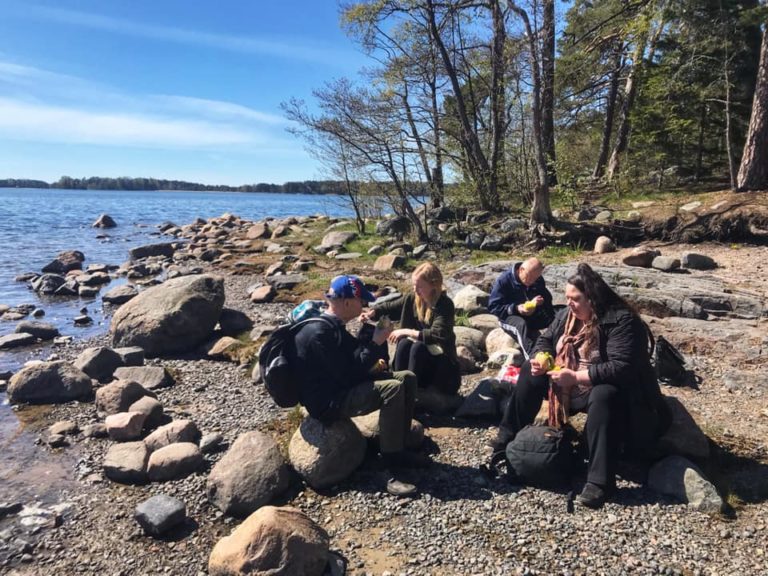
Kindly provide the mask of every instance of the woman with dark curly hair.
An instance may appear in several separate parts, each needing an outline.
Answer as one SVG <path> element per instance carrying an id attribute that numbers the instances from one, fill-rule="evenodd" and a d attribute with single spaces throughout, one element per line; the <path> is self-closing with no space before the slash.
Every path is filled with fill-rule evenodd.
<path id="1" fill-rule="evenodd" d="M 549 399 L 549 424 L 560 426 L 571 413 L 587 412 L 585 433 L 589 458 L 587 483 L 575 502 L 591 508 L 600 508 L 615 490 L 615 467 L 622 441 L 629 452 L 649 450 L 669 423 L 669 414 L 662 397 L 650 359 L 649 336 L 646 326 L 639 316 L 589 265 L 582 263 L 567 281 L 565 292 L 567 305 L 537 340 L 531 359 L 525 362 L 501 421 L 497 438 L 492 444 L 495 450 L 503 450 L 508 442 L 526 425 L 533 423 L 545 399 Z M 540 352 L 548 353 L 554 360 L 554 365 L 544 356 Z"/>

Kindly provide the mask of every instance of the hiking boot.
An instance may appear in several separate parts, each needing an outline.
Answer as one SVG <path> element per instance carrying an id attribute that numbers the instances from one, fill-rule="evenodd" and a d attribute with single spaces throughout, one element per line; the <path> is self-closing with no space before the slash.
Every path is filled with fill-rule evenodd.
<path id="1" fill-rule="evenodd" d="M 591 509 L 600 509 L 612 494 L 613 490 L 608 487 L 604 487 L 594 483 L 587 482 L 582 491 L 575 499 L 575 503 Z"/>
<path id="2" fill-rule="evenodd" d="M 385 468 L 427 468 L 432 464 L 432 460 L 425 454 L 415 452 L 399 451 L 401 452 L 382 453 L 379 458 L 380 465 Z"/>
<path id="3" fill-rule="evenodd" d="M 389 494 L 398 497 L 411 497 L 416 495 L 418 490 L 415 485 L 393 477 L 387 481 L 386 490 Z"/>

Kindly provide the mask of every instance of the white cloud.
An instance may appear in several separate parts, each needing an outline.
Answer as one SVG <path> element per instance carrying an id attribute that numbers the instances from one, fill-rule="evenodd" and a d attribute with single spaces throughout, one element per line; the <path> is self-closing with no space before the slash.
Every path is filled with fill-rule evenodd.
<path id="1" fill-rule="evenodd" d="M 81 143 L 115 146 L 138 146 L 156 148 L 205 148 L 238 145 L 257 149 L 278 144 L 283 139 L 286 120 L 278 115 L 262 112 L 241 104 L 179 95 L 149 95 L 121 93 L 113 88 L 80 78 L 0 60 L 0 88 L 4 86 L 5 95 L 0 98 L 0 133 L 4 138 L 29 141 Z"/>
<path id="2" fill-rule="evenodd" d="M 59 106 L 26 102 L 0 98 L 0 132 L 5 138 L 34 141 L 107 145 L 112 146 L 168 147 L 179 148 L 212 147 L 264 143 L 265 139 L 253 131 L 241 130 L 229 125 L 210 122 L 114 113 L 104 113 Z"/>

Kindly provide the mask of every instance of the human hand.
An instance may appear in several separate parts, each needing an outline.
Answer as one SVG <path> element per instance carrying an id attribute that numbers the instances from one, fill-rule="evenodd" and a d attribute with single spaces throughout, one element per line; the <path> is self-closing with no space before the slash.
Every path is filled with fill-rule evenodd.
<path id="1" fill-rule="evenodd" d="M 539 295 L 532 300 L 536 303 L 537 306 L 544 304 L 544 300 L 543 296 Z"/>
<path id="2" fill-rule="evenodd" d="M 412 329 L 401 329 L 403 328 L 394 330 L 390 333 L 388 337 L 388 341 L 393 344 L 396 344 L 400 339 L 408 337 L 415 339 L 418 339 L 419 335 L 419 331 Z"/>
<path id="3" fill-rule="evenodd" d="M 519 315 L 524 316 L 528 316 L 532 315 L 535 311 L 535 305 L 534 307 L 526 306 L 527 302 L 522 304 L 518 305 L 516 309 L 517 309 Z"/>
<path id="4" fill-rule="evenodd" d="M 376 318 L 376 310 L 368 308 L 362 311 L 359 317 L 360 322 L 364 323 L 373 322 Z"/>
<path id="5" fill-rule="evenodd" d="M 546 366 L 542 364 L 539 360 L 532 358 L 530 361 L 531 368 L 531 372 L 532 376 L 539 376 L 543 375 L 547 373 Z"/>
<path id="6" fill-rule="evenodd" d="M 386 323 L 377 323 L 372 337 L 373 342 L 378 345 L 382 344 L 389 339 L 390 336 L 393 331 L 391 322 Z"/>
<path id="7" fill-rule="evenodd" d="M 576 371 L 566 368 L 549 370 L 548 374 L 553 383 L 560 391 L 569 392 L 571 388 L 577 384 L 578 377 Z"/>

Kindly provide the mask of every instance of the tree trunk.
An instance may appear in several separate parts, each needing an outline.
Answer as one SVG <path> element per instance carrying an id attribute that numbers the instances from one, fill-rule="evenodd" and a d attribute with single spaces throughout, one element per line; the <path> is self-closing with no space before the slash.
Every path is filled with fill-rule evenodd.
<path id="1" fill-rule="evenodd" d="M 505 115 L 506 111 L 505 59 L 504 52 L 506 41 L 506 31 L 503 12 L 499 0 L 495 0 L 492 4 L 493 36 L 491 58 L 491 72 L 492 76 L 491 87 L 491 131 L 492 135 L 491 148 L 489 183 L 489 200 L 494 203 L 496 211 L 500 208 L 499 202 L 498 187 L 503 160 L 502 150 L 506 129 Z"/>
<path id="2" fill-rule="evenodd" d="M 541 96 L 542 118 L 542 137 L 547 163 L 548 185 L 553 186 L 557 184 L 554 125 L 554 91 L 555 69 L 555 0 L 544 0 L 543 6 L 541 63 L 542 67 L 542 92 Z"/>
<path id="3" fill-rule="evenodd" d="M 529 56 L 533 83 L 532 98 L 532 110 L 533 120 L 532 124 L 533 136 L 533 142 L 537 173 L 537 184 L 535 188 L 530 221 L 532 226 L 540 225 L 549 226 L 552 217 L 549 192 L 547 166 L 542 129 L 541 98 L 542 84 L 539 69 L 540 64 L 538 55 L 536 38 L 533 33 L 527 12 L 519 7 L 514 3 L 509 3 L 510 9 L 517 13 L 523 21 L 529 46 Z"/>
<path id="4" fill-rule="evenodd" d="M 757 79 L 749 127 L 737 179 L 737 190 L 768 190 L 768 31 L 764 31 L 762 41 Z"/>
<path id="5" fill-rule="evenodd" d="M 697 147 L 697 151 L 696 166 L 694 175 L 694 179 L 697 183 L 702 175 L 703 156 L 704 138 L 706 126 L 707 108 L 707 103 L 702 101 L 700 113 L 700 120 Z"/>
<path id="6" fill-rule="evenodd" d="M 608 182 L 612 181 L 619 169 L 621 157 L 627 149 L 630 129 L 630 117 L 636 96 L 644 61 L 646 47 L 650 45 L 648 59 L 652 60 L 656 45 L 664 27 L 664 20 L 661 20 L 656 29 L 650 42 L 648 42 L 648 32 L 643 32 L 639 35 L 633 57 L 633 64 L 625 85 L 625 97 L 621 112 L 621 121 L 617 133 L 617 138 L 608 165 L 606 176 Z"/>
<path id="7" fill-rule="evenodd" d="M 615 65 L 612 71 L 606 105 L 605 120 L 599 155 L 593 173 L 593 178 L 598 179 L 602 178 L 610 149 L 610 144 L 613 131 L 615 108 L 618 92 L 619 80 L 622 67 L 623 55 L 623 43 L 619 40 L 616 44 Z"/>

